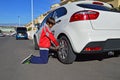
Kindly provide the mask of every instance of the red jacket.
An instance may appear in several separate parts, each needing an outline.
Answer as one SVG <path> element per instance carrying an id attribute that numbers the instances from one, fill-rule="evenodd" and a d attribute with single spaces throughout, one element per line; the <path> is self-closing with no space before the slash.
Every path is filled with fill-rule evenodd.
<path id="1" fill-rule="evenodd" d="M 49 25 L 46 25 L 42 27 L 42 30 L 40 35 L 39 44 L 39 48 L 50 48 L 51 44 L 51 42 L 55 44 L 55 46 L 58 46 L 59 44 L 51 31 L 48 26 Z"/>

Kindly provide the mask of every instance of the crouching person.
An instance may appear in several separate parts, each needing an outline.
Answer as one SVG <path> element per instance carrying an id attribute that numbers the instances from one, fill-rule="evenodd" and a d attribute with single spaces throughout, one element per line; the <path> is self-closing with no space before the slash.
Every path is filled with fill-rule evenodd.
<path id="1" fill-rule="evenodd" d="M 42 30 L 40 36 L 39 43 L 39 47 L 40 51 L 39 49 L 40 56 L 35 56 L 31 55 L 27 57 L 27 58 L 22 61 L 23 64 L 31 64 L 29 63 L 38 64 L 44 64 L 48 63 L 48 59 L 49 49 L 51 45 L 51 43 L 55 45 L 56 47 L 55 48 L 56 50 L 59 49 L 59 43 L 58 43 L 56 38 L 54 36 L 50 29 L 54 26 L 52 25 L 55 25 L 55 21 L 54 18 L 50 18 L 52 17 L 48 18 L 46 21 L 46 25 L 45 23 L 43 27 L 42 28 Z"/>

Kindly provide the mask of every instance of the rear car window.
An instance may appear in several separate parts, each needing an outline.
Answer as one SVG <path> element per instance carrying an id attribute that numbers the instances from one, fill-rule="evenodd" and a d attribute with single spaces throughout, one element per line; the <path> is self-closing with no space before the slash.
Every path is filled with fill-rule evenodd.
<path id="1" fill-rule="evenodd" d="M 119 12 L 119 11 L 113 8 L 109 8 L 105 6 L 93 4 L 77 4 L 77 6 L 85 8 L 93 9 L 105 11 L 118 12 Z"/>
<path id="2" fill-rule="evenodd" d="M 20 32 L 27 32 L 27 28 L 25 27 L 17 27 L 17 30 L 15 31 Z"/>

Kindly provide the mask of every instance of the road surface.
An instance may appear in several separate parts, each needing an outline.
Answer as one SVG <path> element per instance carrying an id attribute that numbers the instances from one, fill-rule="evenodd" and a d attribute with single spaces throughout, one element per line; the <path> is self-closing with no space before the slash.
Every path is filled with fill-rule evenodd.
<path id="1" fill-rule="evenodd" d="M 99 55 L 94 56 L 90 55 L 86 56 L 81 56 L 79 61 L 74 62 L 73 64 L 67 65 L 63 64 L 56 59 L 50 57 L 49 59 L 49 63 L 47 64 L 21 64 L 21 61 L 27 56 L 31 53 L 35 55 L 38 55 L 38 51 L 34 50 L 33 45 L 31 40 L 17 40 L 13 37 L 0 37 L 0 80 L 120 80 L 120 57 L 107 57 L 103 56 L 103 60 L 101 61 L 97 60 L 97 57 L 99 57 Z"/>

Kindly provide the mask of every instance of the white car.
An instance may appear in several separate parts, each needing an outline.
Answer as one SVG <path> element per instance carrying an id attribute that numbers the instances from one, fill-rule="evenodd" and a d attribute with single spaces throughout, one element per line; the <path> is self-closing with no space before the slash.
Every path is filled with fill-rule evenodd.
<path id="1" fill-rule="evenodd" d="M 55 37 L 59 40 L 60 45 L 61 45 L 64 47 L 60 49 L 58 53 L 58 57 L 61 62 L 66 64 L 70 64 L 74 62 L 76 58 L 76 54 L 83 54 L 102 53 L 106 52 L 110 53 L 114 53 L 118 51 L 120 51 L 120 12 L 112 8 L 112 6 L 106 3 L 97 1 L 77 1 L 79 2 L 75 2 L 61 6 L 54 10 L 49 13 L 43 21 L 40 27 L 39 25 L 39 28 L 41 28 L 44 23 L 45 23 L 47 18 L 50 17 L 54 17 L 56 21 L 56 23 L 52 29 L 51 29 L 54 33 Z M 39 34 L 41 30 L 39 29 L 34 35 L 34 39 L 35 49 L 38 49 Z"/>

